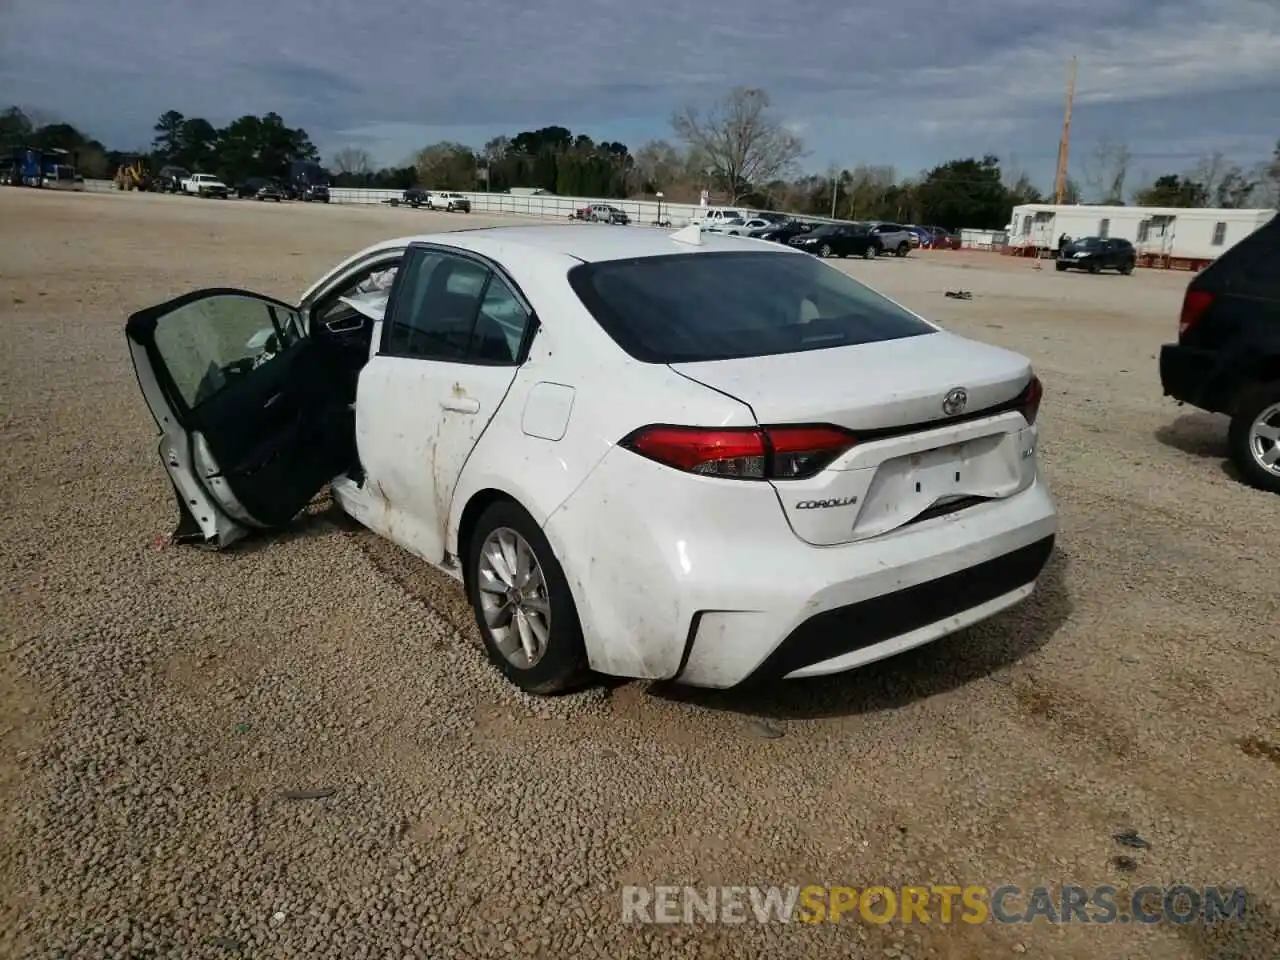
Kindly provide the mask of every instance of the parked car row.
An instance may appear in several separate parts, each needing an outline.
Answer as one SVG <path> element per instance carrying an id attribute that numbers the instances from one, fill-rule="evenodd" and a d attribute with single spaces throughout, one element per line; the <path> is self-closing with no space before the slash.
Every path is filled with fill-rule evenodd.
<path id="1" fill-rule="evenodd" d="M 776 212 L 747 213 L 731 208 L 711 208 L 694 219 L 705 231 L 764 239 L 796 246 L 826 257 L 857 255 L 870 258 L 887 253 L 902 257 L 914 249 L 959 249 L 959 238 L 941 227 L 909 225 L 877 221 L 865 222 L 811 221 Z"/>
<path id="2" fill-rule="evenodd" d="M 232 187 L 213 174 L 192 172 L 180 166 L 168 165 L 161 167 L 154 177 L 150 177 L 146 187 L 152 192 L 182 194 L 206 198 L 226 199 L 232 196 L 242 199 L 270 200 L 277 202 L 284 200 L 328 203 L 330 199 L 327 172 L 317 164 L 299 161 L 290 165 L 290 179 L 271 177 L 249 177 Z"/>
<path id="3" fill-rule="evenodd" d="M 411 188 L 404 191 L 400 198 L 393 198 L 383 201 L 394 207 L 404 204 L 414 209 L 423 208 L 453 212 L 457 211 L 471 213 L 471 201 L 460 193 L 449 191 L 431 191 L 418 188 Z"/>

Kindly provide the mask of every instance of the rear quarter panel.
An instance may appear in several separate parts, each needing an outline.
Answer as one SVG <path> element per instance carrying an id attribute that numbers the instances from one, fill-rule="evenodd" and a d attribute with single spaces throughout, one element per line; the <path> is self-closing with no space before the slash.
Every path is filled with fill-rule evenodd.
<path id="1" fill-rule="evenodd" d="M 612 341 L 578 299 L 567 282 L 567 273 L 578 261 L 556 254 L 537 255 L 525 249 L 503 251 L 500 244 L 482 251 L 504 265 L 536 311 L 539 327 L 528 354 L 499 410 L 465 464 L 450 505 L 446 542 L 450 552 L 457 556 L 462 546 L 458 541 L 462 514 L 473 497 L 487 489 L 502 492 L 519 502 L 540 526 L 571 496 L 618 441 L 638 427 L 651 423 L 752 425 L 751 411 L 744 404 L 683 378 L 664 365 L 646 364 L 633 360 Z M 560 439 L 532 436 L 524 431 L 532 394 L 543 383 L 571 389 L 573 399 Z M 552 542 L 558 558 L 573 583 L 573 570 L 582 557 L 577 544 Z"/>

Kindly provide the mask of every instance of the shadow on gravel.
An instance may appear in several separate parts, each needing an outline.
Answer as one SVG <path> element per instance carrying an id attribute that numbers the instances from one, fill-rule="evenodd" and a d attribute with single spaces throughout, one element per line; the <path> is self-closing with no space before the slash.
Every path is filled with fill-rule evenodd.
<path id="1" fill-rule="evenodd" d="M 326 497 L 316 501 L 303 513 L 294 519 L 287 527 L 269 531 L 255 531 L 241 540 L 234 543 L 226 550 L 229 555 L 250 554 L 296 540 L 333 534 L 338 531 L 351 531 L 364 529 L 359 523 L 351 518 L 331 499 Z"/>
<path id="2" fill-rule="evenodd" d="M 1245 896 L 1243 921 L 1222 920 L 1212 923 L 1186 923 L 1176 925 L 1175 929 L 1203 960 L 1252 960 L 1256 958 L 1280 958 L 1280 911 L 1251 892 Z"/>
<path id="3" fill-rule="evenodd" d="M 1014 664 L 1047 643 L 1067 619 L 1072 609 L 1066 582 L 1069 560 L 1059 547 L 1052 554 L 1042 574 L 1037 591 L 1026 602 L 972 628 L 899 655 L 848 672 L 820 678 L 776 682 L 760 687 L 720 691 L 654 683 L 648 693 L 670 701 L 773 719 L 813 719 L 894 709 L 953 689 Z"/>
<path id="4" fill-rule="evenodd" d="M 1162 444 L 1190 455 L 1208 458 L 1225 458 L 1227 454 L 1227 418 L 1220 415 L 1197 412 L 1179 416 L 1173 421 L 1158 428 L 1154 433 L 1155 439 Z"/>

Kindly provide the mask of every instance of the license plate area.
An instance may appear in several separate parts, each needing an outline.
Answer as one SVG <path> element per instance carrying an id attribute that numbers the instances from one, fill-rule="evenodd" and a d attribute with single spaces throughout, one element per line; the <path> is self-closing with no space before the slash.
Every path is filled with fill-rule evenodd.
<path id="1" fill-rule="evenodd" d="M 857 539 L 874 536 L 904 525 L 933 506 L 970 498 L 990 499 L 1008 496 L 1020 487 L 1021 467 L 1015 434 L 1002 433 L 974 438 L 885 460 L 878 466 L 852 531 Z"/>

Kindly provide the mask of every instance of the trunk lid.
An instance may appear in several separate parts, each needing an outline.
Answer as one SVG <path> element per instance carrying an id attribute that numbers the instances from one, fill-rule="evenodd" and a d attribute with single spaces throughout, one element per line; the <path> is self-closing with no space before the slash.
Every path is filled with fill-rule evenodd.
<path id="1" fill-rule="evenodd" d="M 893 340 L 780 355 L 671 365 L 677 373 L 748 404 L 761 425 L 830 424 L 852 432 L 851 448 L 814 477 L 771 481 L 796 535 L 815 545 L 832 545 L 880 535 L 917 520 L 1012 495 L 1032 483 L 1035 473 L 1035 432 L 1022 416 L 1017 401 L 1033 377 L 1029 361 L 1017 354 L 941 331 Z M 956 410 L 957 390 L 964 393 L 963 409 Z"/>

